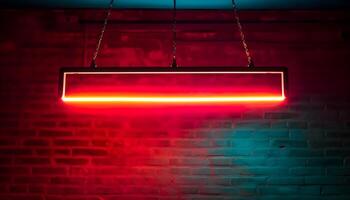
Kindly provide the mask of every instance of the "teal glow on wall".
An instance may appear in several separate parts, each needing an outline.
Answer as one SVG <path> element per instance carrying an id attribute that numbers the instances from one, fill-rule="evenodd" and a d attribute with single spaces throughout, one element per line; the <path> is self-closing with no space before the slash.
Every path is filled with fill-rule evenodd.
<path id="1" fill-rule="evenodd" d="M 350 8 L 350 1 L 346 0 L 333 0 L 329 1 L 319 0 L 235 0 L 240 9 L 300 9 L 339 8 Z M 35 0 L 1 0 L 0 5 L 4 7 L 39 7 L 62 8 L 102 8 L 107 6 L 110 0 Z M 171 8 L 173 4 L 173 0 L 115 0 L 115 7 L 120 8 L 135 8 L 158 9 L 167 9 Z M 231 0 L 177 0 L 178 9 L 230 9 L 231 5 Z"/>

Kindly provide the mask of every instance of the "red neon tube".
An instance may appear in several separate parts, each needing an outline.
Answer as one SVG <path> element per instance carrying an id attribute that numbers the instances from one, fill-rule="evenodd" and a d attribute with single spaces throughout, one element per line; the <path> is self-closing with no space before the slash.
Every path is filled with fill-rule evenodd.
<path id="1" fill-rule="evenodd" d="M 236 67 L 228 68 L 179 68 L 175 69 L 163 68 L 99 68 L 95 69 L 81 68 L 65 68 L 61 70 L 60 81 L 60 91 L 61 99 L 67 103 L 91 102 L 98 103 L 179 103 L 183 104 L 190 103 L 226 103 L 249 102 L 280 102 L 286 100 L 286 93 L 287 73 L 286 68 L 276 67 L 258 67 L 253 69 Z"/>

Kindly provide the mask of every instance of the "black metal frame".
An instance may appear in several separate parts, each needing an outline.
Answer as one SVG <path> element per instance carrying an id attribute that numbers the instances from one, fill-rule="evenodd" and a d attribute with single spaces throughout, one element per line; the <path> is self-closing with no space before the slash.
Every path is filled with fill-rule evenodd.
<path id="1" fill-rule="evenodd" d="M 132 67 L 99 67 L 95 68 L 83 67 L 65 67 L 60 69 L 59 78 L 59 97 L 63 96 L 62 95 L 63 89 L 63 79 L 64 73 L 69 72 L 197 72 L 204 71 L 213 72 L 215 71 L 228 72 L 283 72 L 284 85 L 284 89 L 285 95 L 287 95 L 288 89 L 288 69 L 285 67 L 255 67 L 251 68 L 245 67 L 191 67 L 179 67 L 175 68 L 165 67 Z"/>

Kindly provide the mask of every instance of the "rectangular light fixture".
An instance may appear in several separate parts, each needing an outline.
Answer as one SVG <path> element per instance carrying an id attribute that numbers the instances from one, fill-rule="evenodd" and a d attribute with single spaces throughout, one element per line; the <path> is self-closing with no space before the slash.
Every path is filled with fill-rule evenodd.
<path id="1" fill-rule="evenodd" d="M 242 67 L 190 67 L 168 68 L 163 67 L 135 68 L 130 67 L 126 68 L 62 68 L 60 74 L 59 90 L 61 99 L 65 102 L 78 103 L 142 103 L 179 103 L 183 104 L 190 103 L 229 103 L 252 102 L 283 102 L 286 98 L 287 74 L 287 68 L 281 67 L 256 67 L 252 68 Z"/>

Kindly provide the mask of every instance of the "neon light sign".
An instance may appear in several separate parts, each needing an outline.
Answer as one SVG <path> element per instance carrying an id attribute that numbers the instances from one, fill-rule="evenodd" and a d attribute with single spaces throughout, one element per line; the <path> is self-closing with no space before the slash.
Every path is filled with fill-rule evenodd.
<path id="1" fill-rule="evenodd" d="M 260 67 L 252 68 L 230 67 L 204 68 L 200 67 L 194 68 L 187 68 L 183 67 L 174 69 L 172 68 L 98 68 L 94 69 L 84 68 L 62 68 L 60 75 L 60 96 L 63 102 L 70 103 L 88 102 L 95 103 L 166 103 L 174 104 L 178 103 L 185 104 L 196 103 L 200 104 L 205 103 L 275 102 L 281 102 L 286 99 L 287 69 L 282 67 Z"/>

